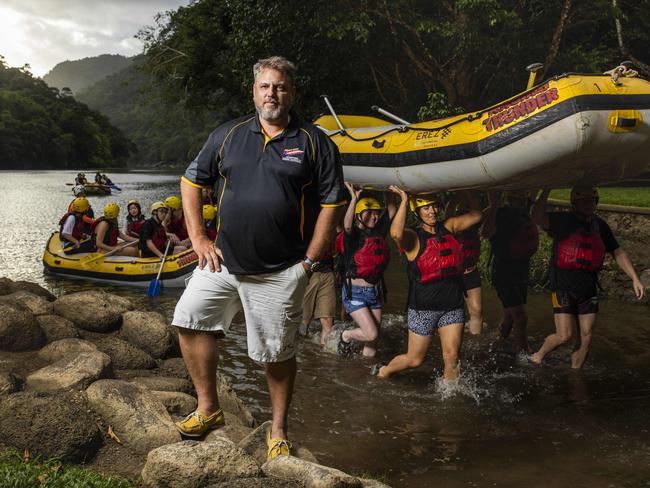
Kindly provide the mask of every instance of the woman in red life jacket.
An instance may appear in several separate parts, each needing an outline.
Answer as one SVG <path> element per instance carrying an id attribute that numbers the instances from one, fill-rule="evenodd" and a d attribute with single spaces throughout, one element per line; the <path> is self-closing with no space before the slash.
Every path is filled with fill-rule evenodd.
<path id="1" fill-rule="evenodd" d="M 203 220 L 207 235 L 210 240 L 215 241 L 217 237 L 217 226 L 216 211 L 216 207 L 210 204 L 204 204 L 202 210 Z"/>
<path id="2" fill-rule="evenodd" d="M 388 207 L 388 215 L 384 212 L 384 208 L 377 199 L 368 197 L 360 198 L 361 190 L 353 187 L 350 183 L 346 182 L 351 198 L 344 220 L 343 250 L 345 267 L 345 281 L 342 292 L 342 300 L 344 308 L 358 326 L 353 329 L 343 331 L 338 344 L 338 353 L 347 357 L 354 349 L 353 341 L 363 342 L 363 357 L 374 357 L 376 353 L 376 342 L 380 330 L 382 303 L 383 273 L 388 265 L 390 254 L 386 239 L 390 222 L 395 212 L 394 204 Z"/>
<path id="3" fill-rule="evenodd" d="M 372 370 L 379 378 L 387 378 L 396 372 L 418 367 L 422 364 L 436 331 L 440 339 L 444 365 L 443 380 L 454 381 L 459 377 L 459 356 L 465 319 L 464 314 L 463 256 L 461 246 L 454 234 L 462 232 L 479 223 L 482 218 L 479 201 L 474 195 L 468 194 L 470 212 L 439 221 L 435 195 L 419 195 L 411 198 L 400 188 L 391 185 L 390 190 L 401 196 L 401 202 L 391 226 L 390 233 L 400 251 L 406 255 L 409 281 L 408 312 L 408 345 L 406 354 L 396 356 L 387 366 L 377 366 Z M 416 229 L 406 228 L 407 204 L 421 223 Z"/>
<path id="4" fill-rule="evenodd" d="M 141 206 L 138 200 L 130 200 L 127 205 L 127 214 L 126 218 L 127 226 L 126 234 L 133 237 L 139 238 L 142 226 L 143 226 L 146 219 L 142 213 Z"/>
<path id="5" fill-rule="evenodd" d="M 166 199 L 164 203 L 168 207 L 169 211 L 163 224 L 166 228 L 168 236 L 174 245 L 187 248 L 191 247 L 191 241 L 188 234 L 183 213 L 181 198 L 175 196 L 171 196 Z"/>
<path id="6" fill-rule="evenodd" d="M 68 211 L 59 221 L 62 250 L 66 254 L 74 254 L 84 252 L 92 252 L 94 249 L 93 243 L 85 231 L 86 224 L 83 220 L 84 213 L 91 207 L 86 197 L 78 197 L 73 200 L 69 206 Z"/>
<path id="7" fill-rule="evenodd" d="M 616 262 L 632 281 L 633 290 L 639 300 L 643 298 L 645 291 L 626 252 L 619 246 L 608 224 L 594 213 L 599 199 L 597 190 L 591 187 L 576 186 L 571 190 L 572 212 L 546 212 L 546 205 L 550 190 L 543 190 L 533 209 L 532 215 L 535 222 L 545 230 L 553 240 L 550 276 L 550 284 L 556 332 L 547 337 L 539 350 L 531 356 L 531 361 L 539 365 L 547 354 L 571 339 L 575 320 L 578 325 L 580 336 L 571 355 L 571 368 L 580 369 L 584 363 L 588 354 L 598 311 L 598 292 L 597 276 L 602 266 L 606 253 L 610 253 Z"/>
<path id="8" fill-rule="evenodd" d="M 139 239 L 139 243 L 140 253 L 142 257 L 151 257 L 155 256 L 162 259 L 163 258 L 168 238 L 163 222 L 169 210 L 165 203 L 159 201 L 152 204 L 150 209 L 152 217 L 146 220 L 142 227 Z M 175 246 L 168 252 L 171 254 L 177 254 L 186 250 L 184 246 Z"/>
<path id="9" fill-rule="evenodd" d="M 480 334 L 483 326 L 482 305 L 482 284 L 478 264 L 481 251 L 480 224 L 476 224 L 468 229 L 459 233 L 455 236 L 461 245 L 463 256 L 463 274 L 462 276 L 466 292 L 465 302 L 469 316 L 468 330 L 471 334 L 476 335 Z M 468 204 L 465 193 L 455 193 L 449 201 L 445 210 L 445 217 L 447 218 L 459 215 L 469 210 Z"/>
<path id="10" fill-rule="evenodd" d="M 118 238 L 128 242 L 134 242 L 139 239 L 126 235 L 120 231 L 118 224 L 118 218 L 120 209 L 117 203 L 111 202 L 104 207 L 104 215 L 97 220 L 93 230 L 93 240 L 98 251 L 104 253 L 114 251 L 125 243 L 118 242 Z M 133 245 L 119 249 L 114 255 L 136 256 L 140 255 L 139 254 L 137 246 Z"/>

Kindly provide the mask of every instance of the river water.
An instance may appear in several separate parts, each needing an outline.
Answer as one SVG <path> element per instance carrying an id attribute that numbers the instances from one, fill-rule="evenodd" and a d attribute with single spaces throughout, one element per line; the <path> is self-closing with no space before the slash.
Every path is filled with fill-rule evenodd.
<path id="1" fill-rule="evenodd" d="M 437 384 L 442 364 L 439 346 L 435 343 L 425 364 L 417 370 L 395 376 L 387 383 L 369 376 L 370 364 L 360 360 L 344 360 L 326 352 L 309 339 L 302 340 L 298 354 L 299 371 L 291 414 L 291 435 L 312 450 L 321 462 L 348 472 L 377 477 L 396 487 L 650 487 L 650 322 L 646 306 L 603 300 L 591 355 L 582 373 L 569 371 L 567 349 L 554 353 L 541 368 L 521 365 L 514 360 L 507 343 L 496 340 L 500 309 L 494 293 L 488 289 L 484 296 L 485 317 L 489 327 L 478 337 L 466 334 L 462 354 L 462 379 L 456 392 L 441 390 Z M 68 183 L 73 181 L 73 172 L 0 172 L 0 222 L 5 233 L 0 251 L 0 276 L 38 282 L 57 294 L 78 290 L 100 288 L 131 298 L 138 306 L 155 308 L 170 317 L 181 290 L 166 290 L 154 304 L 146 300 L 144 289 L 102 285 L 44 276 L 41 261 L 43 248 L 72 197 Z M 223 344 L 222 370 L 259 420 L 270 417 L 264 374 L 246 355 L 244 330 L 240 318 Z M 98 214 L 108 201 L 116 201 L 124 209 L 128 200 L 138 198 L 145 208 L 154 201 L 178 192 L 178 175 L 143 172 L 109 174 L 123 192 L 110 197 L 89 197 Z M 386 279 L 390 290 L 380 348 L 381 359 L 387 360 L 405 350 L 406 333 L 403 310 L 406 291 L 406 280 L 401 259 L 395 255 Z M 535 349 L 553 328 L 548 295 L 534 292 L 529 298 L 529 338 Z"/>

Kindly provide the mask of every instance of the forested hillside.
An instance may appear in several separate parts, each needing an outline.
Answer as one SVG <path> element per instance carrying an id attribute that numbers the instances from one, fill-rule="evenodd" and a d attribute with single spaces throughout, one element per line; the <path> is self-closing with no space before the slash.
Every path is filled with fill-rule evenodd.
<path id="1" fill-rule="evenodd" d="M 92 85 L 108 76 L 121 70 L 130 65 L 133 59 L 121 55 L 105 54 L 100 56 L 84 58 L 79 60 L 60 62 L 49 72 L 43 76 L 43 80 L 50 86 L 62 89 L 67 87 L 75 94 L 81 90 Z"/>
<path id="2" fill-rule="evenodd" d="M 130 162 L 130 166 L 140 166 L 185 164 L 197 153 L 208 134 L 223 118 L 219 116 L 216 110 L 188 109 L 180 102 L 163 98 L 160 87 L 153 76 L 141 69 L 144 57 L 134 59 L 133 63 L 121 71 L 110 76 L 76 95 L 77 99 L 108 116 L 113 124 L 120 128 L 137 145 L 138 153 Z"/>
<path id="3" fill-rule="evenodd" d="M 103 115 L 90 109 L 73 98 L 70 92 L 59 90 L 34 77 L 25 68 L 9 68 L 0 55 L 0 169 L 54 169 L 115 166 L 124 165 L 128 157 L 135 149 L 132 143 Z"/>

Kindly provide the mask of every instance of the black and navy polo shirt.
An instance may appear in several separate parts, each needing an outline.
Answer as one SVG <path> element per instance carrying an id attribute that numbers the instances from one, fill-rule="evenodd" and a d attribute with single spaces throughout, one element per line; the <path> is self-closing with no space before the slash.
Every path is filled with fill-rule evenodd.
<path id="1" fill-rule="evenodd" d="M 337 147 L 326 135 L 313 125 L 300 120 L 295 113 L 291 112 L 290 123 L 280 135 L 270 138 L 263 132 L 256 114 L 230 121 L 213 131 L 198 155 L 189 165 L 182 179 L 187 183 L 202 188 L 216 188 L 218 210 L 216 243 L 223 253 L 225 266 L 232 274 L 257 274 L 281 271 L 299 262 L 303 257 L 312 236 L 316 220 L 321 207 L 345 206 L 347 194 L 344 186 L 339 152 Z"/>

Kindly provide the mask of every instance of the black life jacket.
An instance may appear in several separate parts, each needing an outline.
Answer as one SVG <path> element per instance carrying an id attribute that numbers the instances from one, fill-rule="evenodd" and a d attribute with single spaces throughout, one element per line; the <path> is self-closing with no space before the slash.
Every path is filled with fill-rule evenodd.
<path id="1" fill-rule="evenodd" d="M 105 221 L 109 227 L 107 231 L 104 236 L 103 244 L 110 246 L 116 246 L 118 241 L 119 233 L 118 227 L 115 223 L 108 219 L 103 216 L 97 219 L 93 225 L 92 234 L 93 243 L 96 247 L 96 229 L 100 222 Z"/>
<path id="2" fill-rule="evenodd" d="M 60 239 L 64 241 L 63 232 L 63 227 L 68 217 L 72 215 L 75 219 L 75 224 L 71 235 L 77 240 L 81 240 L 83 236 L 84 232 L 84 223 L 82 218 L 73 212 L 68 212 L 60 219 L 59 223 L 60 229 L 59 228 L 60 235 Z"/>
<path id="3" fill-rule="evenodd" d="M 445 227 L 442 223 L 436 223 L 436 234 L 429 233 L 419 227 L 415 229 L 419 242 L 419 253 L 413 261 L 409 261 L 407 266 L 410 279 L 421 284 L 425 284 L 440 280 L 459 276 L 463 271 L 463 254 L 461 245 L 455 237 Z"/>
<path id="4" fill-rule="evenodd" d="M 602 269 L 606 251 L 604 242 L 600 234 L 598 223 L 594 218 L 588 228 L 583 226 L 578 228 L 570 235 L 566 238 L 555 243 L 555 248 L 556 266 L 560 269 L 583 270 L 597 272 Z"/>
<path id="5" fill-rule="evenodd" d="M 480 237 L 477 231 L 471 229 L 460 233 L 456 237 L 457 241 L 461 244 L 463 257 L 463 266 L 464 270 L 469 270 L 475 267 L 479 260 L 481 249 L 481 242 Z"/>
<path id="6" fill-rule="evenodd" d="M 523 259 L 530 258 L 537 250 L 539 246 L 539 234 L 537 226 L 531 220 L 527 220 L 524 224 L 520 226 L 510 239 L 509 244 L 509 257 L 513 259 Z"/>

